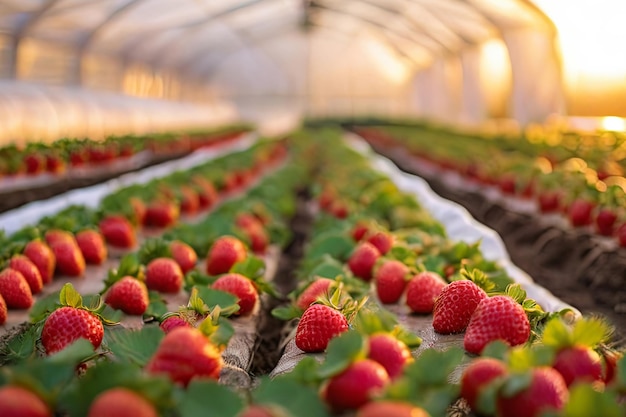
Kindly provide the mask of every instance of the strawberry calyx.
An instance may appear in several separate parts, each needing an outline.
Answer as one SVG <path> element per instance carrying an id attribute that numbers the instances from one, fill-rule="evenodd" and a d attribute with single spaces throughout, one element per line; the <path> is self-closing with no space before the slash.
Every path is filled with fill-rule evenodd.
<path id="1" fill-rule="evenodd" d="M 59 303 L 61 307 L 70 307 L 85 310 L 96 316 L 104 325 L 113 326 L 119 324 L 119 321 L 113 320 L 106 317 L 102 314 L 106 306 L 102 298 L 99 294 L 93 297 L 91 305 L 88 307 L 83 304 L 83 299 L 80 293 L 75 289 L 71 283 L 65 283 L 59 294 Z"/>
<path id="2" fill-rule="evenodd" d="M 471 271 L 463 267 L 459 272 L 462 279 L 466 279 L 471 281 L 486 292 L 489 296 L 498 294 L 495 290 L 496 286 L 494 282 L 490 279 L 486 273 L 479 269 L 475 268 L 471 270 Z"/>
<path id="3" fill-rule="evenodd" d="M 122 258 L 117 268 L 113 268 L 108 271 L 107 277 L 104 281 L 104 288 L 98 293 L 101 295 L 105 293 L 114 284 L 126 276 L 130 276 L 141 281 L 145 281 L 144 267 L 140 263 L 136 254 L 128 254 Z"/>
<path id="4" fill-rule="evenodd" d="M 325 296 L 320 297 L 314 304 L 322 304 L 332 308 L 342 313 L 348 322 L 348 323 L 352 323 L 361 309 L 368 301 L 369 297 L 365 296 L 359 299 L 354 299 L 345 291 L 343 282 L 339 281 L 337 286 L 329 297 Z"/>
<path id="5" fill-rule="evenodd" d="M 141 264 L 146 265 L 151 261 L 155 259 L 164 257 L 168 258 L 172 258 L 172 253 L 170 247 L 170 242 L 160 238 L 153 238 L 147 240 L 141 247 L 137 255 L 138 259 Z"/>
<path id="6" fill-rule="evenodd" d="M 399 324 L 396 315 L 369 302 L 366 307 L 358 311 L 353 327 L 361 333 L 365 335 L 372 335 L 380 333 L 387 333 L 404 343 L 410 348 L 416 348 L 420 346 L 422 342 L 421 338 Z"/>
<path id="7" fill-rule="evenodd" d="M 273 284 L 264 279 L 264 275 L 266 266 L 264 261 L 258 257 L 249 255 L 242 261 L 235 263 L 230 271 L 232 273 L 238 273 L 250 279 L 258 291 L 265 293 L 275 298 L 281 297 Z"/>
<path id="8" fill-rule="evenodd" d="M 547 322 L 542 334 L 542 340 L 543 344 L 558 350 L 568 347 L 577 346 L 584 346 L 594 349 L 607 344 L 613 333 L 613 328 L 605 319 L 597 317 L 584 317 L 577 320 L 570 325 L 559 319 L 553 319 Z"/>
<path id="9" fill-rule="evenodd" d="M 222 316 L 222 312 L 220 306 L 218 305 L 212 309 L 210 313 L 197 327 L 206 337 L 222 351 L 225 349 L 229 341 L 234 334 L 235 330 L 228 320 Z"/>

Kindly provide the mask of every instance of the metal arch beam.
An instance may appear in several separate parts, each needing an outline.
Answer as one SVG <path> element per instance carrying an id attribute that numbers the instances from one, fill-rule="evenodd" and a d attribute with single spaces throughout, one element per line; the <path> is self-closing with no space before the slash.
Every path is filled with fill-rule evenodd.
<path id="1" fill-rule="evenodd" d="M 210 23 L 217 19 L 227 16 L 238 11 L 266 1 L 268 0 L 249 0 L 217 13 L 207 15 L 200 19 L 192 21 L 182 25 L 175 25 L 164 28 L 145 30 L 147 31 L 140 32 L 133 42 L 122 50 L 120 55 L 125 56 L 130 56 L 132 51 L 145 45 L 145 40 L 148 39 L 151 33 L 157 33 L 177 29 L 181 29 L 183 33 L 182 33 L 174 39 L 167 43 L 167 47 L 176 48 L 180 42 L 184 41 L 185 37 L 191 32 L 192 33 L 201 30 L 205 25 Z"/>

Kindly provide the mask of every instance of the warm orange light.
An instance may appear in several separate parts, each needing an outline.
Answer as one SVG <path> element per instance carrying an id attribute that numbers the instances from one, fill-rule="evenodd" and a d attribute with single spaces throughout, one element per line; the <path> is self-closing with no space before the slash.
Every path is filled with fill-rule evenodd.
<path id="1" fill-rule="evenodd" d="M 621 132 L 626 131 L 626 119 L 618 117 L 611 116 L 609 117 L 604 117 L 601 122 L 601 127 L 602 125 L 603 130 L 612 131 L 619 131 Z"/>

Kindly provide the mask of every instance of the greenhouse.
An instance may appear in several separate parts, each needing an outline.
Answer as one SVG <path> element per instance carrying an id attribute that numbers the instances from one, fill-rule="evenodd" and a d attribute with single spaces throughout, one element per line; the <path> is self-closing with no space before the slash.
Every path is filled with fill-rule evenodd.
<path id="1" fill-rule="evenodd" d="M 618 0 L 169 0 L 0 0 L 0 416 L 344 417 L 626 417 L 626 57 L 623 53 L 625 4 Z"/>

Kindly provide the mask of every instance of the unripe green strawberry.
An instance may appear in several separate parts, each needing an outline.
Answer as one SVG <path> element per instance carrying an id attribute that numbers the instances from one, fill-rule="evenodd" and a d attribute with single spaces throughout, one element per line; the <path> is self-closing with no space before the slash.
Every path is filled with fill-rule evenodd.
<path id="1" fill-rule="evenodd" d="M 459 280 L 448 284 L 441 292 L 435 301 L 433 312 L 433 326 L 435 331 L 442 334 L 446 334 L 459 333 L 465 330 L 477 306 L 483 299 L 487 298 L 487 293 L 470 280 Z"/>
<path id="2" fill-rule="evenodd" d="M 222 276 L 215 281 L 211 286 L 211 288 L 227 292 L 234 295 L 240 300 L 238 300 L 239 310 L 234 314 L 241 316 L 247 316 L 253 313 L 258 301 L 258 292 L 251 280 L 240 274 L 235 273 L 231 273 Z"/>
<path id="3" fill-rule="evenodd" d="M 323 398 L 332 409 L 339 412 L 347 410 L 355 410 L 367 403 L 380 391 L 389 383 L 389 377 L 383 366 L 373 360 L 367 359 L 362 359 L 356 361 L 350 365 L 345 370 L 331 378 L 323 389 L 322 394 Z"/>
<path id="4" fill-rule="evenodd" d="M 27 309 L 31 307 L 33 303 L 32 293 L 26 280 L 21 273 L 11 268 L 6 268 L 0 272 L 0 293 L 9 309 Z"/>
<path id="5" fill-rule="evenodd" d="M 367 238 L 367 242 L 368 242 L 375 246 L 382 255 L 387 254 L 393 245 L 394 240 L 392 235 L 386 232 L 382 231 L 378 231 Z"/>
<path id="6" fill-rule="evenodd" d="M 348 330 L 349 326 L 346 318 L 341 312 L 326 305 L 318 304 L 313 304 L 305 310 L 297 326 L 295 341 L 297 347 L 307 353 L 320 352 L 324 351 L 327 347 L 330 340 L 334 337 Z"/>
<path id="7" fill-rule="evenodd" d="M 481 357 L 472 361 L 469 366 L 465 369 L 461 378 L 461 395 L 468 403 L 471 409 L 476 412 L 480 412 L 478 405 L 478 399 L 481 392 L 484 388 L 496 378 L 506 376 L 508 373 L 507 367 L 502 361 L 492 358 Z"/>
<path id="8" fill-rule="evenodd" d="M 406 364 L 413 360 L 410 350 L 405 343 L 399 340 L 390 333 L 377 333 L 369 337 L 368 342 L 368 353 L 367 357 L 381 364 L 385 369 L 390 378 L 393 379 L 401 375 Z"/>
<path id="9" fill-rule="evenodd" d="M 144 397 L 136 392 L 126 388 L 119 387 L 109 389 L 101 393 L 95 398 L 90 407 L 87 417 L 158 417 L 157 411 L 154 405 Z"/>
<path id="10" fill-rule="evenodd" d="M 187 244 L 179 240 L 175 240 L 170 243 L 169 248 L 171 252 L 173 258 L 179 265 L 184 275 L 185 274 L 196 267 L 197 260 L 197 255 L 193 248 Z"/>
<path id="11" fill-rule="evenodd" d="M 390 304 L 398 302 L 403 293 L 407 284 L 407 276 L 409 273 L 409 268 L 401 262 L 396 260 L 387 260 L 375 270 L 374 279 L 378 298 L 382 304 Z"/>
<path id="12" fill-rule="evenodd" d="M 7 321 L 8 315 L 8 309 L 5 301 L 1 294 L 0 295 L 0 325 L 2 325 Z"/>
<path id="13" fill-rule="evenodd" d="M 218 379 L 223 365 L 219 349 L 198 329 L 189 327 L 178 327 L 166 334 L 146 367 L 147 372 L 154 374 L 165 374 L 173 381 L 186 387 L 192 379 L 199 378 Z"/>
<path id="14" fill-rule="evenodd" d="M 222 236 L 215 241 L 209 251 L 207 257 L 206 270 L 209 275 L 216 275 L 229 272 L 235 263 L 245 260 L 247 256 L 246 247 L 240 240 L 232 236 Z"/>
<path id="15" fill-rule="evenodd" d="M 348 265 L 352 273 L 356 276 L 366 281 L 370 281 L 372 278 L 373 269 L 376 262 L 381 255 L 379 251 L 375 246 L 368 242 L 361 242 L 356 248 L 348 260 Z"/>
<path id="16" fill-rule="evenodd" d="M 52 417 L 53 415 L 49 407 L 39 396 L 25 388 L 18 386 L 10 385 L 0 386 L 0 407 L 2 417 Z"/>
<path id="17" fill-rule="evenodd" d="M 99 318 L 87 310 L 66 306 L 59 308 L 51 313 L 46 320 L 42 330 L 41 341 L 45 351 L 49 355 L 58 352 L 80 338 L 88 339 L 96 349 L 99 347 L 102 341 L 104 333 L 104 329 L 102 323 Z"/>
<path id="18" fill-rule="evenodd" d="M 603 375 L 602 360 L 600 356 L 596 351 L 589 347 L 580 345 L 565 347 L 557 351 L 552 367 L 555 369 L 563 376 L 564 380 L 568 387 L 577 382 L 594 382 L 603 381 Z"/>
<path id="19" fill-rule="evenodd" d="M 118 309 L 129 315 L 142 315 L 146 310 L 149 304 L 149 296 L 147 287 L 144 283 L 133 277 L 129 276 L 125 276 L 118 281 L 114 283 L 108 291 L 104 301 L 114 309 Z"/>
<path id="20" fill-rule="evenodd" d="M 87 264 L 101 265 L 107 258 L 107 249 L 104 238 L 101 233 L 95 230 L 87 229 L 89 230 L 84 230 L 76 234 L 75 238 L 79 248 Z"/>
<path id="21" fill-rule="evenodd" d="M 550 367 L 537 367 L 529 371 L 531 378 L 530 386 L 511 396 L 505 396 L 501 393 L 498 397 L 497 402 L 497 408 L 498 416 L 515 417 L 538 417 L 548 411 L 559 412 L 567 402 L 569 397 L 569 393 L 566 385 L 562 377 L 557 371 Z"/>
<path id="22" fill-rule="evenodd" d="M 308 285 L 308 286 L 298 297 L 296 301 L 296 305 L 303 310 L 305 310 L 314 302 L 321 296 L 327 294 L 330 286 L 336 282 L 332 279 L 326 278 L 319 278 L 314 281 Z"/>
<path id="23" fill-rule="evenodd" d="M 31 241 L 25 246 L 24 255 L 30 259 L 35 264 L 41 275 L 43 284 L 46 284 L 52 281 L 53 276 L 56 264 L 56 259 L 53 252 L 47 244 L 41 240 L 38 239 Z"/>
<path id="24" fill-rule="evenodd" d="M 503 295 L 499 295 L 482 300 L 476 309 L 467 327 L 464 339 L 464 347 L 469 353 L 480 354 L 486 345 L 495 340 L 501 340 L 512 346 L 520 345 L 527 342 L 530 335 L 530 324 L 527 316 L 522 306 L 509 296 Z"/>
<path id="25" fill-rule="evenodd" d="M 179 265 L 172 259 L 163 257 L 154 259 L 147 265 L 145 273 L 146 280 L 146 284 L 149 289 L 165 293 L 177 293 L 181 290 L 183 281 L 183 273 Z"/>
<path id="26" fill-rule="evenodd" d="M 17 254 L 12 257 L 9 262 L 9 267 L 21 273 L 27 282 L 31 290 L 32 294 L 36 294 L 42 291 L 43 285 L 43 281 L 40 273 L 36 265 L 26 256 Z"/>
<path id="27" fill-rule="evenodd" d="M 356 417 L 430 417 L 430 415 L 424 410 L 412 404 L 389 400 L 383 400 L 381 401 L 372 401 L 359 408 Z"/>
<path id="28" fill-rule="evenodd" d="M 429 314 L 433 312 L 435 301 L 447 284 L 443 278 L 434 272 L 421 272 L 412 278 L 407 285 L 406 296 L 406 304 L 412 312 L 423 314 Z"/>
<path id="29" fill-rule="evenodd" d="M 59 274 L 74 277 L 83 276 L 86 266 L 85 260 L 75 240 L 71 240 L 58 240 L 51 244 L 51 248 L 56 258 L 56 272 Z"/>

